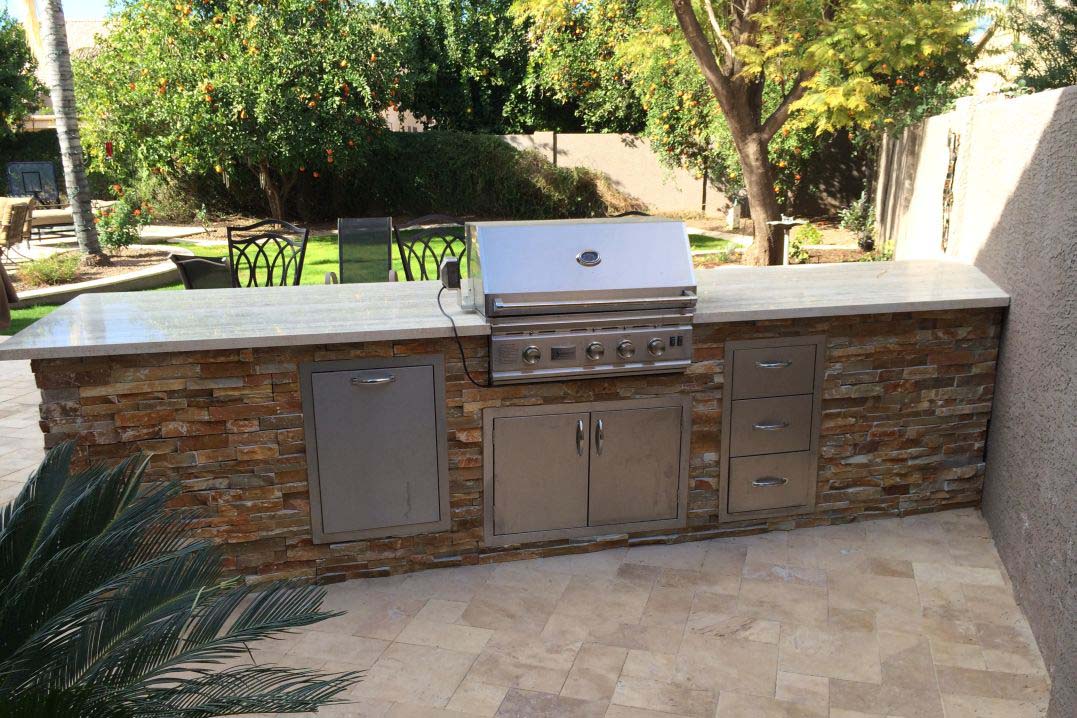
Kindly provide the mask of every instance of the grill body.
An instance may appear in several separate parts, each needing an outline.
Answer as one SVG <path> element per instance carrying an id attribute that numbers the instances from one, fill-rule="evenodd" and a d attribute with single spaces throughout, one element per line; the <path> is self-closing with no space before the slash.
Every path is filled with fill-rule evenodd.
<path id="1" fill-rule="evenodd" d="M 692 359 L 692 324 L 696 303 L 696 287 L 686 231 L 682 222 L 660 218 L 634 217 L 629 218 L 522 222 L 481 222 L 467 224 L 461 302 L 463 308 L 481 313 L 490 324 L 490 377 L 493 384 L 684 371 Z"/>

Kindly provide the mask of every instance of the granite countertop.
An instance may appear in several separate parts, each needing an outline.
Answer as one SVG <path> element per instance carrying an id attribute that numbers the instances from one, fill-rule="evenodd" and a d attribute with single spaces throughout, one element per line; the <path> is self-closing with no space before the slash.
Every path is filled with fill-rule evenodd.
<path id="1" fill-rule="evenodd" d="M 453 333 L 448 319 L 439 312 L 435 299 L 439 282 L 416 282 L 204 290 L 83 294 L 0 345 L 0 360 L 94 356 L 140 353 L 376 341 L 446 337 Z M 950 260 L 932 261 L 807 265 L 784 267 L 727 267 L 696 271 L 699 298 L 695 323 L 703 323 L 1006 306 L 1010 297 L 974 267 Z M 447 291 L 442 300 L 463 336 L 486 335 L 490 331 L 480 316 L 460 311 L 455 294 Z"/>

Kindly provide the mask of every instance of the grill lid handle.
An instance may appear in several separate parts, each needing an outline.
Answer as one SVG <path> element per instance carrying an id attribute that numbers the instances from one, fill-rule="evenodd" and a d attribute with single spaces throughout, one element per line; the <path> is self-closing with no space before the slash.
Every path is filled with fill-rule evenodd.
<path id="1" fill-rule="evenodd" d="M 684 290 L 681 296 L 646 297 L 590 300 L 580 301 L 506 302 L 499 298 L 494 300 L 494 309 L 499 310 L 511 310 L 524 309 L 531 310 L 558 309 L 571 306 L 580 306 L 588 308 L 603 307 L 616 307 L 641 304 L 652 305 L 690 306 L 694 304 L 697 298 L 695 293 L 689 290 Z"/>

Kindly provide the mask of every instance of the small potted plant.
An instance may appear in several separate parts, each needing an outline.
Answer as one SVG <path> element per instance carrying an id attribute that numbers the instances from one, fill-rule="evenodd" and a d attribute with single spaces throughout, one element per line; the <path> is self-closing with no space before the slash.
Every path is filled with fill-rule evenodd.
<path id="1" fill-rule="evenodd" d="M 861 196 L 840 213 L 841 218 L 840 226 L 854 233 L 857 238 L 857 246 L 866 253 L 874 250 L 874 206 L 868 199 L 866 189 Z"/>

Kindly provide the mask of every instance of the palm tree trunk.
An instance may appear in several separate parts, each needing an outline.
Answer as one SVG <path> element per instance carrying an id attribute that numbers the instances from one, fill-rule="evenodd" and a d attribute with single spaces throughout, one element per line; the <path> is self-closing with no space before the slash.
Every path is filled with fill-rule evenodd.
<path id="1" fill-rule="evenodd" d="M 93 218 L 90 195 L 78 127 L 78 121 L 70 54 L 66 34 L 66 26 L 61 0 L 44 0 L 44 11 L 42 19 L 43 39 L 43 55 L 41 63 L 47 78 L 55 116 L 66 187 L 79 248 L 86 256 L 83 260 L 92 264 L 107 263 L 107 259 L 102 252 Z"/>

